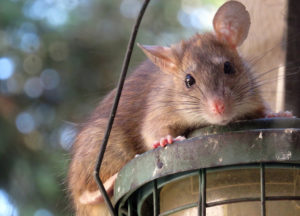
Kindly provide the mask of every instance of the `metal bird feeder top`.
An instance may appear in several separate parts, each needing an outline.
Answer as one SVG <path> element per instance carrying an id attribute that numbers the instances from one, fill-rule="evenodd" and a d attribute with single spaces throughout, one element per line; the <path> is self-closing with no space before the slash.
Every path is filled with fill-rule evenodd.
<path id="1" fill-rule="evenodd" d="M 127 164 L 119 173 L 115 186 L 115 207 L 120 215 L 219 215 L 243 215 L 233 212 L 238 211 L 238 207 L 231 209 L 229 214 L 222 210 L 210 210 L 216 207 L 222 208 L 226 205 L 240 203 L 246 203 L 250 209 L 258 209 L 261 215 L 271 215 L 272 204 L 265 204 L 271 202 L 276 207 L 280 206 L 276 201 L 293 202 L 300 199 L 300 175 L 298 174 L 300 166 L 300 119 L 262 119 L 233 123 L 227 126 L 211 126 L 194 131 L 191 135 L 196 137 L 170 145 L 165 148 L 160 148 L 144 153 Z M 171 193 L 174 201 L 170 204 L 166 204 Z M 284 191 L 277 191 L 283 185 L 288 186 Z M 184 214 L 184 210 L 198 213 Z M 299 207 L 298 214 L 300 214 L 300 203 L 295 203 Z M 288 203 L 284 211 L 291 208 Z M 192 192 L 187 192 L 189 188 L 193 188 Z M 218 211 L 224 213 L 214 214 Z M 219 195 L 213 194 L 219 191 Z M 253 215 L 259 215 L 256 211 Z M 248 208 L 244 205 L 243 210 Z M 285 215 L 295 215 L 286 213 Z M 182 197 L 188 198 L 181 200 Z"/>

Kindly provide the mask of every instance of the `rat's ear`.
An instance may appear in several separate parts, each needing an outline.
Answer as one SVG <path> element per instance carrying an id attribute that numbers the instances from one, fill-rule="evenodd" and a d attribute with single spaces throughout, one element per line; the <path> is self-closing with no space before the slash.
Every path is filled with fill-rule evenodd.
<path id="1" fill-rule="evenodd" d="M 162 71 L 169 72 L 173 73 L 177 71 L 177 69 L 176 58 L 175 58 L 171 48 L 167 47 L 159 46 L 153 46 L 143 45 L 137 44 L 152 62 L 159 67 Z"/>
<path id="2" fill-rule="evenodd" d="M 104 201 L 104 199 L 100 191 L 101 190 L 91 191 L 93 192 L 86 190 L 80 195 L 79 200 L 81 204 L 85 205 L 92 204 L 96 204 L 103 203 Z M 113 192 L 114 184 L 117 177 L 118 173 L 117 173 L 104 182 L 104 187 L 106 190 L 108 195 L 111 196 L 112 196 Z"/>
<path id="3" fill-rule="evenodd" d="M 222 41 L 224 41 L 228 44 L 233 48 L 235 48 L 240 45 L 247 37 L 250 25 L 250 18 L 249 14 L 244 5 L 239 2 L 235 1 L 228 1 L 220 7 L 215 15 L 213 22 L 214 29 L 216 33 L 217 38 Z"/>

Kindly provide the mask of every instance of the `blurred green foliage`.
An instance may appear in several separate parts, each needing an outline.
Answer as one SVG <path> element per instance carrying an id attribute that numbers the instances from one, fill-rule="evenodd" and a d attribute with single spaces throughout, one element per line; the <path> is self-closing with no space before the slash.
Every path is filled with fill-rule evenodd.
<path id="1" fill-rule="evenodd" d="M 55 215 L 72 215 L 67 195 L 65 180 L 69 158 L 69 151 L 76 132 L 76 124 L 83 121 L 88 114 L 105 94 L 116 85 L 132 26 L 142 1 L 138 0 L 6 0 L 0 2 L 0 173 L 0 215 L 48 216 Z M 152 0 L 141 26 L 137 41 L 142 44 L 151 44 L 168 45 L 190 36 L 197 32 L 206 31 L 211 25 L 211 19 L 218 6 L 222 4 L 223 0 L 163 0 Z M 146 58 L 141 51 L 135 48 L 131 64 L 130 71 Z"/>

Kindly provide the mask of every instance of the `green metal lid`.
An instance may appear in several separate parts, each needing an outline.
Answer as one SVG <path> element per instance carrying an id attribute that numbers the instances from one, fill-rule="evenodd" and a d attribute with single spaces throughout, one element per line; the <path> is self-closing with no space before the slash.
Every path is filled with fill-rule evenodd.
<path id="1" fill-rule="evenodd" d="M 114 195 L 115 204 L 121 198 L 129 192 L 134 191 L 142 185 L 155 179 L 172 174 L 203 168 L 219 167 L 232 165 L 262 162 L 277 162 L 300 163 L 300 119 L 296 118 L 276 118 L 272 119 L 262 119 L 247 121 L 236 122 L 226 126 L 211 126 L 193 131 L 191 136 L 197 136 L 181 142 L 177 142 L 164 148 L 158 148 L 147 152 L 130 161 L 119 173 L 118 177 L 115 184 Z"/>

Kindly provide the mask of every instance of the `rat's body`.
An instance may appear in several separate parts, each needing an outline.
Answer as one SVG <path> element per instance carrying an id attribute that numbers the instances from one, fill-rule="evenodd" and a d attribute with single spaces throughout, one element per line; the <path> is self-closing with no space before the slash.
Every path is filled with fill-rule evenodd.
<path id="1" fill-rule="evenodd" d="M 232 26 L 226 26 L 222 20 L 223 26 L 218 27 L 218 20 L 214 22 L 216 34 L 198 34 L 189 40 L 176 44 L 170 48 L 154 46 L 140 46 L 151 61 L 147 60 L 132 73 L 125 83 L 118 109 L 102 165 L 100 175 L 103 182 L 107 181 L 110 177 L 119 172 L 122 167 L 136 155 L 151 149 L 156 140 L 169 135 L 174 137 L 182 135 L 188 130 L 210 124 L 219 124 L 223 125 L 235 120 L 262 117 L 266 115 L 267 110 L 258 89 L 258 85 L 253 73 L 246 63 L 239 55 L 236 48 L 245 38 L 245 30 L 247 35 L 248 29 L 242 29 L 239 25 L 236 32 L 232 32 Z M 69 172 L 69 184 L 77 215 L 99 215 L 97 204 L 101 198 L 93 176 L 93 172 L 107 124 L 115 95 L 114 89 L 98 106 L 88 121 L 83 126 L 76 139 L 73 149 L 73 157 Z M 230 32 L 222 32 L 227 27 Z M 112 186 L 106 189 L 111 193 Z"/>

